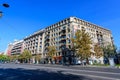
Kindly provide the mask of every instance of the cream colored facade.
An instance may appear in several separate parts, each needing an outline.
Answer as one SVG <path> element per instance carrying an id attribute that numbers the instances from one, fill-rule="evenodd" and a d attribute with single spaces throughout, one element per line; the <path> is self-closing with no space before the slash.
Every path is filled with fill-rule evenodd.
<path id="1" fill-rule="evenodd" d="M 79 30 L 83 29 L 90 34 L 90 35 L 92 39 L 93 45 L 92 46 L 92 50 L 94 50 L 93 44 L 94 46 L 95 43 L 99 43 L 101 46 L 105 46 L 109 44 L 113 44 L 112 36 L 111 31 L 94 24 L 80 19 L 76 17 L 70 17 L 65 19 L 61 21 L 59 21 L 59 22 L 47 27 L 43 30 L 41 30 L 37 32 L 36 32 L 28 37 L 27 37 L 24 39 L 25 43 L 25 49 L 27 49 L 31 51 L 33 55 L 34 54 L 42 54 L 42 57 L 45 57 L 47 53 L 47 47 L 50 46 L 56 46 L 56 51 L 57 49 L 56 55 L 62 55 L 62 49 L 65 48 L 71 49 L 72 45 L 71 38 L 74 38 L 75 37 L 75 33 L 79 28 Z"/>
<path id="2" fill-rule="evenodd" d="M 71 17 L 66 19 L 65 19 L 57 23 L 50 26 L 45 29 L 45 41 L 44 52 L 47 53 L 47 46 L 56 46 L 57 54 L 57 55 L 61 55 L 62 48 L 66 48 L 65 47 L 70 49 L 72 47 L 71 44 L 72 46 L 71 38 L 74 38 L 75 37 L 75 33 L 78 29 L 81 30 L 82 28 L 87 32 L 88 32 L 92 39 L 93 45 L 96 44 L 94 43 L 98 43 L 102 46 L 105 46 L 109 44 L 113 44 L 112 35 L 110 31 L 111 30 L 108 30 L 92 23 L 85 21 L 75 17 Z M 91 49 L 94 49 L 94 47 L 92 46 L 93 48 Z"/>
<path id="3" fill-rule="evenodd" d="M 44 46 L 43 47 L 44 43 L 44 30 L 39 30 L 41 31 L 38 31 L 31 35 L 25 38 L 24 37 L 24 42 L 25 44 L 24 49 L 26 49 L 30 51 L 31 51 L 32 55 L 34 55 L 39 54 L 43 56 L 42 52 L 43 54 L 43 50 Z"/>

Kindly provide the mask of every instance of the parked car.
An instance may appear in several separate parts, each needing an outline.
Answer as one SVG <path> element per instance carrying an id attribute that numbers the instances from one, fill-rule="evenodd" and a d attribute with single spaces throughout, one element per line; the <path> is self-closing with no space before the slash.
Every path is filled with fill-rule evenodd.
<path id="1" fill-rule="evenodd" d="M 80 60 L 76 60 L 76 65 L 81 65 L 82 63 Z"/>
<path id="2" fill-rule="evenodd" d="M 17 60 L 16 59 L 15 64 L 18 64 L 21 63 Z"/>

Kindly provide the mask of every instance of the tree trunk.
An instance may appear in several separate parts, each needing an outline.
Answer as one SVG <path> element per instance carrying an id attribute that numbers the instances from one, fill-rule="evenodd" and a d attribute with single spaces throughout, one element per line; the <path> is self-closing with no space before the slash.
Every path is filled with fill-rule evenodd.
<path id="1" fill-rule="evenodd" d="M 89 61 L 87 57 L 86 59 L 86 64 L 88 64 L 89 66 Z"/>

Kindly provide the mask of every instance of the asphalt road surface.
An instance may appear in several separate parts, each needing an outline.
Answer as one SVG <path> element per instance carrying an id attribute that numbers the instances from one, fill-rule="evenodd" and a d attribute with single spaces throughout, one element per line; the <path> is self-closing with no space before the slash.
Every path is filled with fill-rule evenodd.
<path id="1" fill-rule="evenodd" d="M 42 65 L 26 64 L 12 64 L 8 63 L 6 64 L 0 64 L 0 80 L 120 80 L 120 69 L 112 68 L 103 68 L 93 67 L 89 67 L 73 66 L 63 66 L 59 65 L 61 66 L 53 65 L 44 65 L 40 64 Z"/>

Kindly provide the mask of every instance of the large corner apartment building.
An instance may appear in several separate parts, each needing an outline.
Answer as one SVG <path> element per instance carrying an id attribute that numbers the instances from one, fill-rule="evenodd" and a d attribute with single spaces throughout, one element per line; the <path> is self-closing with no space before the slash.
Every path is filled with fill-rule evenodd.
<path id="1" fill-rule="evenodd" d="M 30 52 L 34 55 L 39 54 L 43 56 L 41 57 L 45 57 L 47 52 L 47 47 L 50 46 L 56 46 L 56 51 L 57 49 L 56 55 L 62 55 L 62 49 L 66 48 L 70 49 L 72 47 L 71 44 L 72 46 L 71 38 L 74 38 L 75 36 L 75 32 L 78 30 L 84 29 L 85 31 L 89 33 L 92 39 L 93 46 L 95 43 L 99 43 L 101 46 L 105 46 L 109 44 L 113 44 L 112 36 L 111 31 L 101 27 L 97 25 L 80 19 L 76 17 L 71 17 L 67 18 L 56 23 L 50 26 L 49 26 L 42 30 L 40 30 L 25 38 L 24 37 L 24 42 L 21 43 L 25 46 L 23 48 L 32 51 Z M 12 54 L 13 54 L 18 52 L 15 52 L 20 50 L 16 47 L 17 45 L 15 47 L 11 49 Z M 92 49 L 94 49 L 93 47 Z M 17 49 L 19 50 L 16 50 Z"/>
<path id="2" fill-rule="evenodd" d="M 62 49 L 64 48 L 68 48 L 69 50 L 72 46 L 70 45 L 72 45 L 71 38 L 74 38 L 75 34 L 76 31 L 79 30 L 83 29 L 90 34 L 90 35 L 92 39 L 93 45 L 96 43 L 98 43 L 102 46 L 105 46 L 109 44 L 113 44 L 112 36 L 111 31 L 94 24 L 80 19 L 76 17 L 70 17 L 65 19 L 61 21 L 59 21 L 59 22 L 47 27 L 43 30 L 41 30 L 29 36 L 24 39 L 25 45 L 25 49 L 27 49 L 31 51 L 33 55 L 34 54 L 41 54 L 43 57 L 46 56 L 47 51 L 47 47 L 50 46 L 56 46 L 57 53 L 55 54 L 58 55 L 62 55 Z"/>

